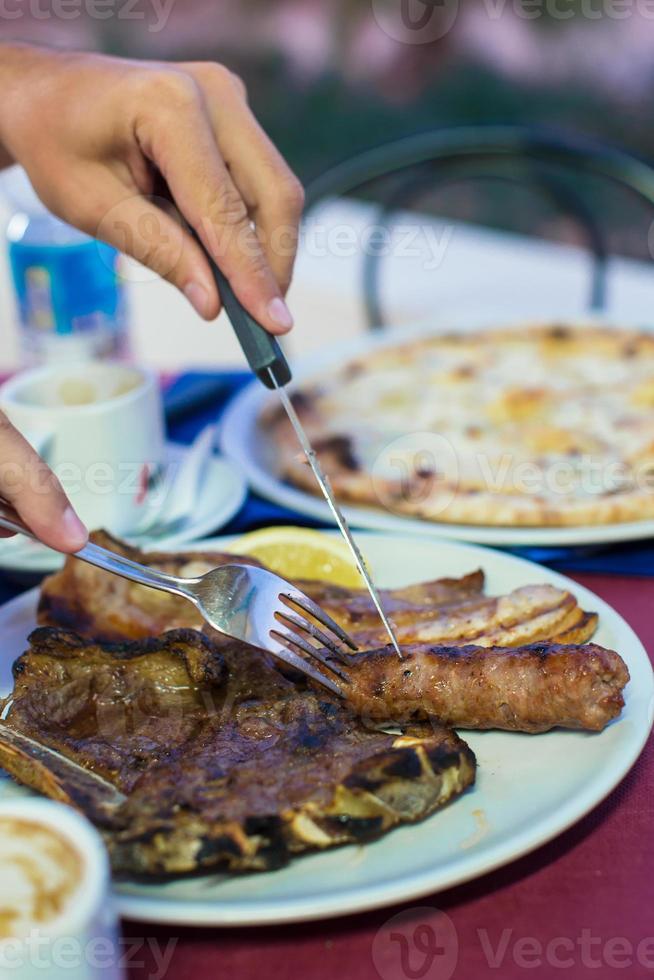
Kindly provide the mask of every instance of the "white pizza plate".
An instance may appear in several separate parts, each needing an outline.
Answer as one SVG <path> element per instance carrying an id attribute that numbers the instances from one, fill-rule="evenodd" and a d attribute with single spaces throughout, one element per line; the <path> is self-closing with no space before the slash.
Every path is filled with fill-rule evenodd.
<path id="1" fill-rule="evenodd" d="M 654 520 L 598 525 L 541 528 L 439 523 L 394 514 L 386 510 L 346 503 L 342 509 L 351 526 L 375 530 L 417 534 L 504 547 L 546 547 L 596 545 L 654 537 Z M 220 426 L 220 439 L 223 452 L 238 463 L 252 488 L 262 496 L 310 518 L 333 523 L 333 519 L 324 498 L 290 485 L 279 474 L 276 449 L 259 423 L 263 407 L 273 403 L 276 396 L 255 381 L 234 398 L 223 415 Z M 294 365 L 293 386 L 307 379 L 319 377 L 322 372 L 345 363 L 353 357 L 435 332 L 433 324 L 419 324 L 361 337 L 314 354 Z M 599 317 L 578 322 L 567 316 L 567 322 L 579 325 L 611 324 Z M 481 322 L 473 326 L 498 325 Z M 503 321 L 502 326 L 512 325 Z"/>
<path id="2" fill-rule="evenodd" d="M 180 545 L 218 531 L 239 511 L 247 496 L 247 484 L 239 466 L 233 460 L 213 453 L 208 460 L 202 483 L 202 491 L 190 517 L 179 527 L 158 537 L 145 534 L 135 538 L 123 534 L 125 539 L 143 548 L 164 549 Z M 0 569 L 26 575 L 50 574 L 62 566 L 64 559 L 62 555 L 24 537 L 17 536 L 0 540 Z M 166 466 L 179 465 L 188 451 L 188 446 L 170 442 L 166 446 Z"/>
<path id="3" fill-rule="evenodd" d="M 229 878 L 217 876 L 188 878 L 162 884 L 117 883 L 116 898 L 121 914 L 137 920 L 164 923 L 227 926 L 290 922 L 347 914 L 417 898 L 476 877 L 513 860 L 559 834 L 599 803 L 631 768 L 642 748 L 652 725 L 654 690 L 652 669 L 642 644 L 627 623 L 601 599 L 563 576 L 513 556 L 473 546 L 367 532 L 359 536 L 376 579 L 383 586 L 399 586 L 444 575 L 460 575 L 482 566 L 486 573 L 488 593 L 502 593 L 528 583 L 548 582 L 572 590 L 584 608 L 599 611 L 600 622 L 596 640 L 619 651 L 632 674 L 622 715 L 599 734 L 559 731 L 534 736 L 501 732 L 462 733 L 478 757 L 478 783 L 461 798 L 421 823 L 399 828 L 372 844 L 345 847 L 298 858 L 280 871 Z M 0 608 L 0 633 L 4 639 L 0 660 L 0 694 L 10 688 L 10 667 L 35 623 L 35 589 Z M 0 776 L 0 798 L 26 792 Z M 192 548 L 220 548 L 227 539 L 193 543 Z"/>

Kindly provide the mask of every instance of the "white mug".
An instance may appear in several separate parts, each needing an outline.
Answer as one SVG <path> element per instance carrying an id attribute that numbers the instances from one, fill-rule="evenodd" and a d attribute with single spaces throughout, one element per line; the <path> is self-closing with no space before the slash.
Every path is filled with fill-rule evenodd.
<path id="1" fill-rule="evenodd" d="M 51 365 L 17 374 L 0 388 L 0 407 L 56 473 L 80 517 L 90 529 L 103 527 L 117 534 L 128 533 L 136 528 L 145 510 L 148 489 L 163 466 L 165 448 L 161 397 L 156 377 L 142 368 L 115 363 Z M 12 479 L 12 460 L 0 460 L 4 479 Z"/>
<path id="2" fill-rule="evenodd" d="M 101 837 L 89 822 L 69 806 L 42 799 L 24 797 L 0 802 L 0 911 L 0 980 L 97 980 L 120 980 L 124 976 L 116 913 L 111 899 L 109 862 Z"/>

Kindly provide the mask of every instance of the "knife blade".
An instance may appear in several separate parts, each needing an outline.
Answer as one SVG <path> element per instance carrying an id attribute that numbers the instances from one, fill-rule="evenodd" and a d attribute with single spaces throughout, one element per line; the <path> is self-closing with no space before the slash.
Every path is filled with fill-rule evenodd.
<path id="1" fill-rule="evenodd" d="M 328 479 L 321 467 L 315 452 L 287 393 L 284 386 L 291 380 L 291 372 L 283 352 L 276 339 L 265 330 L 244 308 L 234 293 L 228 280 L 217 265 L 197 234 L 192 232 L 208 259 L 225 310 L 252 370 L 266 387 L 277 392 L 302 449 L 337 525 L 348 547 L 398 657 L 403 658 L 395 633 L 383 607 L 379 593 L 373 582 L 360 550 L 337 503 Z"/>
<path id="2" fill-rule="evenodd" d="M 319 462 L 316 454 L 293 406 L 292 402 L 284 388 L 276 384 L 274 374 L 269 372 L 287 415 L 306 458 L 339 529 L 349 548 L 359 572 L 365 583 L 372 600 L 394 648 L 399 658 L 404 659 L 392 627 L 384 611 L 380 596 L 373 582 L 362 554 L 337 503 L 330 483 Z"/>

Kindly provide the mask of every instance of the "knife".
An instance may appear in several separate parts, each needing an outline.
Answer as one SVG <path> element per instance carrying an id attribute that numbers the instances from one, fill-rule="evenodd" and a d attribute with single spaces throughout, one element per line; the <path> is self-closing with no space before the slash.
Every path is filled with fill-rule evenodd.
<path id="1" fill-rule="evenodd" d="M 263 328 L 245 309 L 235 295 L 228 280 L 216 264 L 194 231 L 194 236 L 207 256 L 223 305 L 251 369 L 267 388 L 276 390 L 306 458 L 339 529 L 349 548 L 359 572 L 363 579 L 376 609 L 399 658 L 403 659 L 396 636 L 383 608 L 380 596 L 373 582 L 361 552 L 336 501 L 330 483 L 321 466 L 285 388 L 292 376 L 288 363 L 276 339 Z"/>

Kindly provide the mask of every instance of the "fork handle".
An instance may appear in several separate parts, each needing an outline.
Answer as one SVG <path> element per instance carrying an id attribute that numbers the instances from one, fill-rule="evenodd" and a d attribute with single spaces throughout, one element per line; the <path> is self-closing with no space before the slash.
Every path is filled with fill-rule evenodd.
<path id="1" fill-rule="evenodd" d="M 80 551 L 76 552 L 73 556 L 104 570 L 117 574 L 138 584 L 179 595 L 195 601 L 195 598 L 186 586 L 190 583 L 195 583 L 197 579 L 179 577 L 136 562 L 124 556 L 108 550 L 89 541 Z"/>
<path id="2" fill-rule="evenodd" d="M 175 576 L 151 567 L 142 565 L 124 556 L 108 550 L 89 541 L 84 547 L 74 554 L 75 557 L 102 569 L 119 575 L 139 584 L 186 597 L 195 602 L 194 597 L 186 587 L 190 584 L 195 583 L 196 579 Z M 0 498 L 0 527 L 28 537 L 35 541 L 40 541 L 10 504 Z"/>

